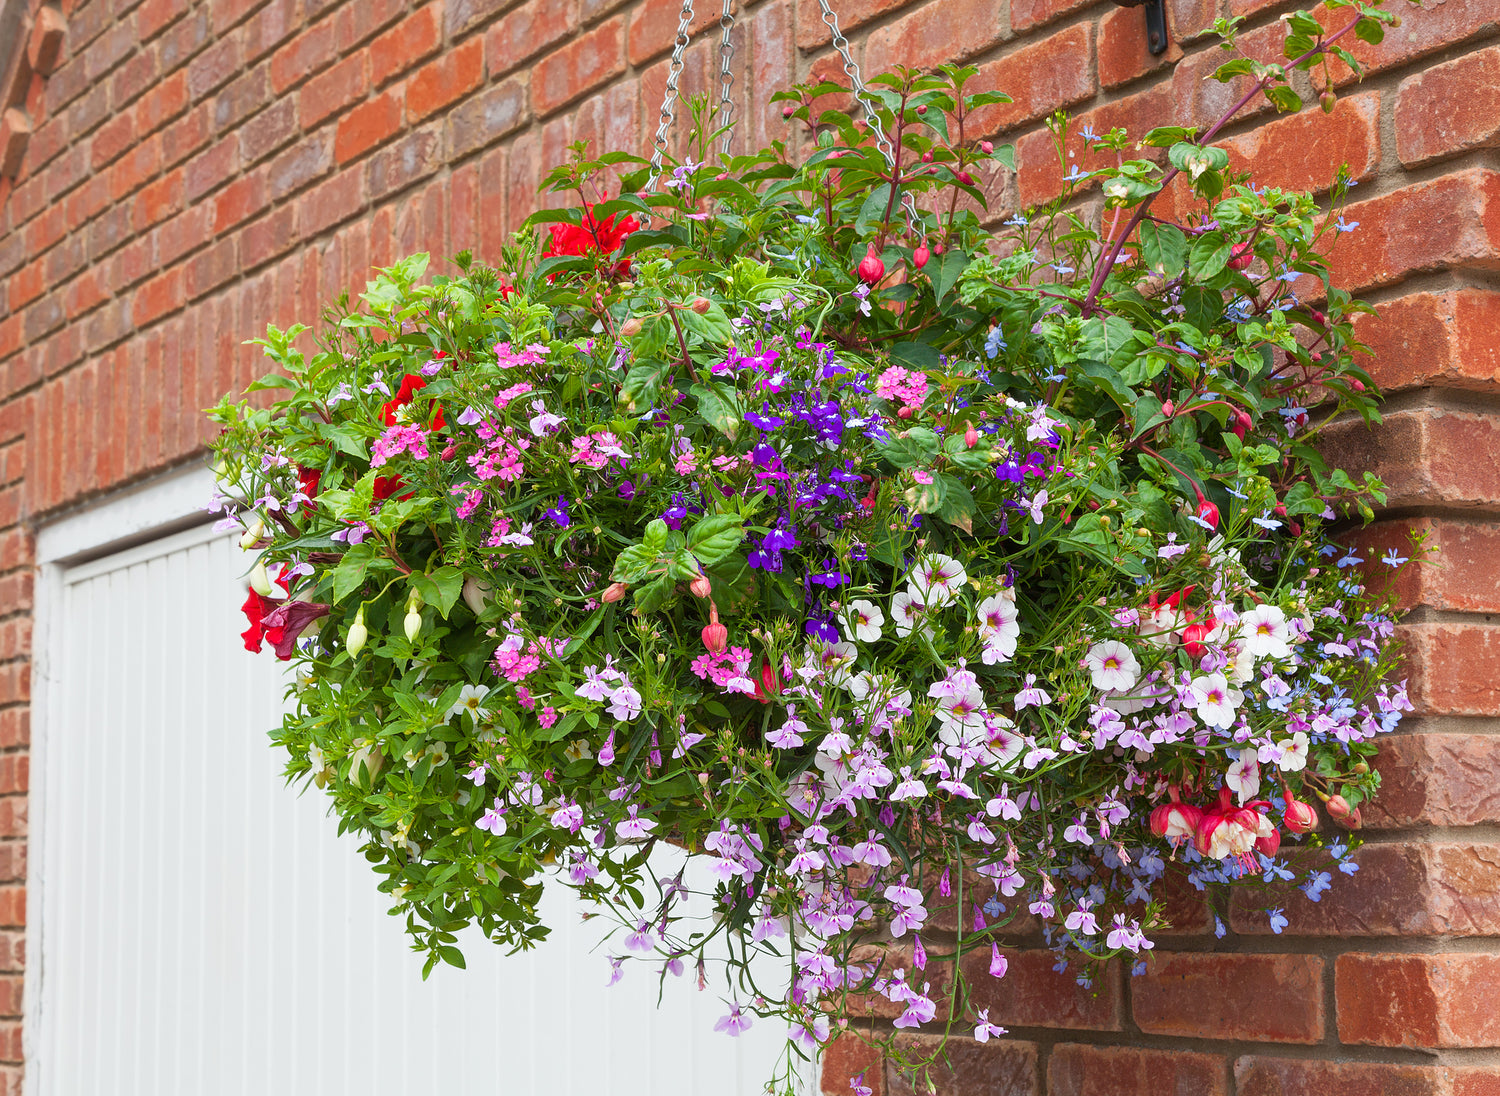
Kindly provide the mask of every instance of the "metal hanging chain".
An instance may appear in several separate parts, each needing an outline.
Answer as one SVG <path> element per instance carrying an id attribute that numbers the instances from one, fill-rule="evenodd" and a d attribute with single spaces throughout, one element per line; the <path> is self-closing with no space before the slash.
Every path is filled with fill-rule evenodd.
<path id="1" fill-rule="evenodd" d="M 667 136 L 674 119 L 673 105 L 677 97 L 679 80 L 683 67 L 683 55 L 690 41 L 689 34 L 694 12 L 692 0 L 683 0 L 664 96 L 659 115 L 660 119 L 654 143 L 654 149 L 650 162 L 651 171 L 647 189 L 654 189 L 661 173 L 663 158 L 667 148 Z"/>
<path id="2" fill-rule="evenodd" d="M 732 133 L 734 106 L 731 96 L 734 78 L 731 68 L 734 52 L 732 37 L 735 19 L 732 9 L 733 0 L 724 0 L 720 23 L 721 31 L 720 56 L 721 60 L 720 77 L 721 94 L 716 119 L 717 125 L 725 129 L 721 147 L 722 154 L 729 154 Z"/>
<path id="3" fill-rule="evenodd" d="M 851 82 L 853 93 L 863 109 L 868 124 L 875 138 L 876 145 L 894 176 L 897 164 L 892 143 L 886 135 L 873 101 L 863 82 L 859 69 L 851 54 L 848 41 L 841 32 L 836 15 L 832 9 L 828 0 L 819 0 L 823 20 L 831 31 L 833 44 L 843 60 L 843 71 Z M 907 215 L 909 230 L 915 233 L 915 227 L 920 218 L 910 191 L 902 191 L 903 206 Z"/>

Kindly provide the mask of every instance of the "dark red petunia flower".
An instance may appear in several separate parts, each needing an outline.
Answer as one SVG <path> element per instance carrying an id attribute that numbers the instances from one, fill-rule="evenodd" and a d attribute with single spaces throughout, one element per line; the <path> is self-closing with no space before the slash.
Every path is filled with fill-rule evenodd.
<path id="1" fill-rule="evenodd" d="M 302 493 L 307 495 L 309 499 L 315 499 L 318 493 L 321 475 L 321 470 L 298 465 L 297 476 Z"/>
<path id="2" fill-rule="evenodd" d="M 402 382 L 395 397 L 383 405 L 382 420 L 386 426 L 396 425 L 396 411 L 411 402 L 416 392 L 426 386 L 427 380 L 419 374 L 408 374 L 403 375 Z M 446 424 L 441 408 L 434 407 L 432 421 L 427 425 L 430 430 L 442 430 Z"/>
<path id="3" fill-rule="evenodd" d="M 289 660 L 295 652 L 295 645 L 302 632 L 314 621 L 329 613 L 331 607 L 326 604 L 292 600 L 275 606 L 262 619 L 265 641 L 271 643 L 278 659 Z"/>

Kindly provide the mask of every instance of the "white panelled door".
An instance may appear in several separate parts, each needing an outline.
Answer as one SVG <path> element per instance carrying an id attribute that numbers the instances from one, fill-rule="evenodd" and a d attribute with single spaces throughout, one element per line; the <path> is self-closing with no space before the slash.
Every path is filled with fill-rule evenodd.
<path id="1" fill-rule="evenodd" d="M 530 955 L 507 957 L 476 933 L 463 942 L 469 970 L 439 969 L 426 981 L 352 837 L 338 838 L 320 795 L 287 787 L 265 733 L 278 719 L 283 667 L 269 654 L 249 656 L 238 639 L 244 558 L 230 538 L 199 528 L 59 572 L 46 612 L 46 651 L 38 684 L 45 691 L 34 906 L 27 1088 L 37 1096 L 444 1096 L 461 1093 L 513 1096 L 725 1096 L 755 1093 L 772 1069 L 784 1032 L 763 1021 L 738 1040 L 711 1031 L 724 1006 L 717 995 L 672 979 L 658 1009 L 655 978 L 643 964 L 628 964 L 626 980 L 610 990 L 598 931 L 580 922 L 565 887 L 549 895 L 554 938 Z"/>

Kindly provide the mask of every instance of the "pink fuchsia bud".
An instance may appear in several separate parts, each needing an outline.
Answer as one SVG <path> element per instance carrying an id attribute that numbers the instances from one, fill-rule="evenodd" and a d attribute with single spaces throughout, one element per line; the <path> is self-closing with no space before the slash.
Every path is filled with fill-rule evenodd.
<path id="1" fill-rule="evenodd" d="M 966 186 L 972 186 L 974 182 L 972 175 L 964 170 L 956 174 L 957 181 Z"/>
<path id="2" fill-rule="evenodd" d="M 909 419 L 913 416 L 914 412 L 913 408 L 910 406 L 903 406 L 897 410 L 897 416 L 904 420 Z"/>
<path id="3" fill-rule="evenodd" d="M 699 315 L 704 315 L 711 309 L 712 305 L 708 299 L 703 297 L 698 297 L 691 302 L 690 307 L 692 311 Z"/>
<path id="4" fill-rule="evenodd" d="M 606 603 L 610 603 L 617 602 L 623 598 L 628 589 L 628 585 L 623 582 L 615 582 L 605 589 L 601 596 L 601 600 Z"/>
<path id="5" fill-rule="evenodd" d="M 1182 631 L 1182 639 L 1184 651 L 1193 659 L 1200 659 L 1208 652 L 1204 641 L 1216 626 L 1216 621 L 1211 614 L 1205 621 L 1190 624 Z"/>
<path id="6" fill-rule="evenodd" d="M 1167 418 L 1172 418 L 1175 414 L 1176 409 L 1173 401 L 1167 400 L 1162 405 L 1162 414 Z"/>
<path id="7" fill-rule="evenodd" d="M 689 588 L 692 594 L 697 597 L 706 599 L 712 594 L 712 585 L 710 580 L 707 575 L 699 574 L 691 583 Z"/>
<path id="8" fill-rule="evenodd" d="M 915 249 L 913 255 L 913 264 L 916 269 L 923 269 L 930 258 L 930 251 L 926 245 L 922 244 Z"/>
<path id="9" fill-rule="evenodd" d="M 1231 256 L 1227 265 L 1233 270 L 1245 270 L 1255 258 L 1250 243 L 1246 242 L 1234 246 L 1231 252 Z"/>
<path id="10" fill-rule="evenodd" d="M 1337 820 L 1337 824 L 1342 827 L 1351 830 L 1359 830 L 1362 826 L 1362 820 L 1359 808 L 1353 808 L 1348 815 L 1344 818 Z"/>
<path id="11" fill-rule="evenodd" d="M 770 703 L 774 696 L 779 695 L 782 685 L 779 676 L 768 660 L 763 665 L 759 680 L 755 684 L 754 697 L 763 703 Z"/>
<path id="12" fill-rule="evenodd" d="M 1359 392 L 1364 391 L 1366 386 L 1357 378 L 1350 378 L 1349 385 L 1354 391 Z"/>
<path id="13" fill-rule="evenodd" d="M 929 108 L 925 105 L 919 105 L 916 109 L 916 113 L 920 116 L 925 115 Z"/>
<path id="14" fill-rule="evenodd" d="M 1310 804 L 1294 799 L 1287 791 L 1283 822 L 1288 831 L 1295 834 L 1310 832 L 1317 824 L 1317 813 Z"/>
<path id="15" fill-rule="evenodd" d="M 942 255 L 945 250 L 945 246 L 941 243 L 939 243 L 932 246 L 932 253 L 936 255 Z"/>
<path id="16" fill-rule="evenodd" d="M 976 428 L 971 423 L 966 430 L 964 437 L 966 448 L 972 449 L 977 445 L 978 439 L 978 433 Z"/>
<path id="17" fill-rule="evenodd" d="M 1212 528 L 1216 528 L 1219 522 L 1219 512 L 1217 506 L 1205 498 L 1200 498 L 1197 512 L 1197 516 Z"/>
<path id="18" fill-rule="evenodd" d="M 1350 816 L 1351 809 L 1345 798 L 1337 794 L 1326 798 L 1325 806 L 1331 818 L 1340 822 Z"/>
<path id="19" fill-rule="evenodd" d="M 1240 440 L 1244 439 L 1252 423 L 1251 416 L 1246 412 L 1242 410 L 1236 413 L 1231 430 Z"/>
<path id="20" fill-rule="evenodd" d="M 620 328 L 620 335 L 625 338 L 631 338 L 640 333 L 643 327 L 643 322 L 637 317 L 632 316 L 624 321 Z"/>
<path id="21" fill-rule="evenodd" d="M 444 461 L 452 460 L 456 454 L 457 448 L 456 442 L 451 442 L 440 452 L 440 459 Z"/>
<path id="22" fill-rule="evenodd" d="M 1310 318 L 1316 323 L 1321 325 L 1326 324 L 1326 315 L 1319 310 L 1315 309 L 1309 309 Z"/>
<path id="23" fill-rule="evenodd" d="M 701 635 L 704 646 L 710 653 L 718 654 L 726 650 L 728 634 L 726 626 L 716 620 L 703 628 Z"/>
<path id="24" fill-rule="evenodd" d="M 932 163 L 934 158 L 932 152 L 924 152 L 921 157 L 921 163 L 928 164 Z"/>
<path id="25" fill-rule="evenodd" d="M 978 143 L 978 147 L 981 152 L 987 155 L 993 153 L 994 147 L 991 141 L 983 140 Z"/>
<path id="26" fill-rule="evenodd" d="M 1175 845 L 1194 840 L 1203 816 L 1203 811 L 1194 805 L 1175 802 L 1160 805 L 1153 811 L 1150 819 L 1151 831 L 1157 836 L 1166 838 Z"/>
<path id="27" fill-rule="evenodd" d="M 867 253 L 856 269 L 857 276 L 868 285 L 874 286 L 882 279 L 885 273 L 885 267 L 874 242 L 868 245 Z"/>
<path id="28" fill-rule="evenodd" d="M 1281 842 L 1281 835 L 1279 830 L 1263 816 L 1259 835 L 1255 842 L 1255 847 L 1258 852 L 1267 857 L 1275 857 L 1279 849 Z"/>
<path id="29" fill-rule="evenodd" d="M 795 105 L 788 103 L 783 106 L 782 111 L 783 117 L 791 117 L 795 112 Z"/>

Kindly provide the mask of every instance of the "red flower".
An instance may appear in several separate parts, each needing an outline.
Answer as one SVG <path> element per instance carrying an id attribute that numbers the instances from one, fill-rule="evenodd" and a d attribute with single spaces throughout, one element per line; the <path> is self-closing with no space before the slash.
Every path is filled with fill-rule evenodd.
<path id="1" fill-rule="evenodd" d="M 319 489 L 321 473 L 320 469 L 306 467 L 298 465 L 297 476 L 302 493 L 310 499 L 316 498 Z"/>
<path id="2" fill-rule="evenodd" d="M 381 501 L 387 499 L 406 486 L 404 479 L 400 475 L 376 477 L 373 487 L 373 499 Z M 410 498 L 415 491 L 408 491 L 398 497 L 402 500 Z"/>
<path id="3" fill-rule="evenodd" d="M 295 650 L 295 645 L 302 632 L 314 621 L 328 614 L 331 607 L 326 604 L 301 601 L 287 601 L 273 607 L 262 620 L 265 641 L 272 644 L 277 658 L 284 661 L 291 658 Z"/>
<path id="4" fill-rule="evenodd" d="M 252 589 L 247 592 L 247 598 L 241 607 L 250 626 L 241 634 L 246 650 L 256 654 L 262 652 L 262 641 L 265 636 L 263 618 L 280 603 L 280 599 L 264 598 Z"/>
<path id="5" fill-rule="evenodd" d="M 416 392 L 426 386 L 427 382 L 420 374 L 404 374 L 401 385 L 395 397 L 383 405 L 382 420 L 386 426 L 396 425 L 396 411 L 411 402 Z M 432 430 L 442 430 L 446 424 L 441 408 L 433 407 L 433 416 L 428 428 Z"/>
<path id="6" fill-rule="evenodd" d="M 613 214 L 600 221 L 592 216 L 593 204 L 586 204 L 581 225 L 554 224 L 550 226 L 552 242 L 541 258 L 560 256 L 585 256 L 598 253 L 611 256 L 620 248 L 626 236 L 640 228 L 639 221 L 632 214 L 617 221 Z M 628 264 L 622 261 L 613 268 L 617 274 L 628 272 Z"/>

